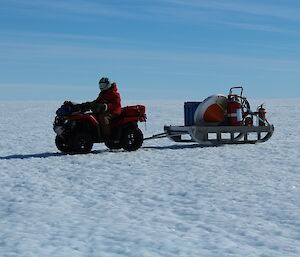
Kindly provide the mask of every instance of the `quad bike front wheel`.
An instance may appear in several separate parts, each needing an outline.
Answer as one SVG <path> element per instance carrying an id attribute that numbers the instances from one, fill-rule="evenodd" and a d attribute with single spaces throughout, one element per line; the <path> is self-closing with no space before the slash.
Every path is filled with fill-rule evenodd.
<path id="1" fill-rule="evenodd" d="M 123 149 L 127 151 L 134 151 L 138 149 L 142 146 L 143 142 L 143 135 L 142 131 L 138 128 L 133 128 L 135 129 L 129 129 L 123 132 L 121 143 Z"/>
<path id="2" fill-rule="evenodd" d="M 79 132 L 74 137 L 72 141 L 72 149 L 74 153 L 89 153 L 91 150 L 93 146 L 93 143 L 91 135 L 87 134 L 89 133 Z"/>
<path id="3" fill-rule="evenodd" d="M 55 143 L 58 150 L 64 153 L 68 153 L 72 152 L 72 147 L 69 140 L 67 138 L 57 135 L 55 139 Z"/>

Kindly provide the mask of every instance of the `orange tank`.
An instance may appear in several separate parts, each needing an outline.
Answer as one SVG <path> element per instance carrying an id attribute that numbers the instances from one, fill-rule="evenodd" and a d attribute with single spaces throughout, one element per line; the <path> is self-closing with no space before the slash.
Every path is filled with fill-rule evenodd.
<path id="1" fill-rule="evenodd" d="M 225 113 L 224 112 L 223 107 L 216 103 L 211 105 L 206 109 L 206 110 L 203 116 L 203 119 L 207 122 L 221 122 L 223 121 L 225 117 Z"/>

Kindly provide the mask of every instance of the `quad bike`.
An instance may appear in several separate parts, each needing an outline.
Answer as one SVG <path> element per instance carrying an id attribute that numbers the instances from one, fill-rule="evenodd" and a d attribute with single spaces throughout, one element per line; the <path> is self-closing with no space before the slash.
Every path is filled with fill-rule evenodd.
<path id="1" fill-rule="evenodd" d="M 87 153 L 91 151 L 94 143 L 103 143 L 110 149 L 120 149 L 122 148 L 127 151 L 134 151 L 140 148 L 143 143 L 143 134 L 138 126 L 138 122 L 146 122 L 145 106 L 141 105 L 123 107 L 122 110 L 121 115 L 116 118 L 111 120 L 110 124 L 111 132 L 111 136 L 109 139 L 105 139 L 102 134 L 100 125 L 96 118 L 96 112 L 92 109 L 88 110 L 81 105 L 66 101 L 57 111 L 53 126 L 53 128 L 56 134 L 55 143 L 57 147 L 61 152 L 68 153 Z"/>

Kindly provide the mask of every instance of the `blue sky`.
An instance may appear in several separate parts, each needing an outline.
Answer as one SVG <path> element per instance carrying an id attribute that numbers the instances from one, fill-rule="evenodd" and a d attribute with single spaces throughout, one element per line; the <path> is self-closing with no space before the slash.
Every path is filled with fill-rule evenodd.
<path id="1" fill-rule="evenodd" d="M 6 0 L 0 0 L 0 100 L 87 100 L 95 98 L 98 93 L 98 81 L 101 76 L 108 76 L 118 84 L 123 99 L 166 99 L 199 100 L 211 94 L 218 93 L 226 94 L 231 86 L 244 85 L 246 94 L 250 97 L 259 98 L 273 98 L 300 97 L 300 2 L 295 0 L 228 0 L 224 1 L 216 0 L 106 0 L 102 1 L 90 0 Z"/>

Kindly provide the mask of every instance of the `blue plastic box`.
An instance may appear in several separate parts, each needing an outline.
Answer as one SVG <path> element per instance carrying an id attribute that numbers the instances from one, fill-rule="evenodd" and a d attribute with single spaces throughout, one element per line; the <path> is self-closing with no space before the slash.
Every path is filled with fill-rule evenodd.
<path id="1" fill-rule="evenodd" d="M 193 126 L 194 124 L 194 115 L 197 108 L 201 102 L 185 102 L 184 105 L 184 120 L 185 126 Z"/>

